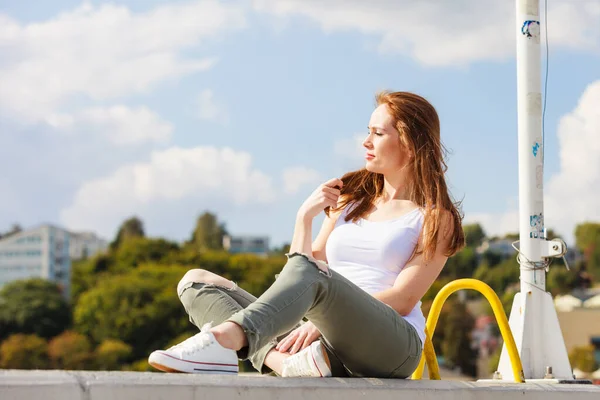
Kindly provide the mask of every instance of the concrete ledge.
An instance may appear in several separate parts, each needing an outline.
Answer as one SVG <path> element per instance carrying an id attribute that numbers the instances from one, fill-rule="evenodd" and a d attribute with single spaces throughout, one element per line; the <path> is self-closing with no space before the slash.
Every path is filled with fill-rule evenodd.
<path id="1" fill-rule="evenodd" d="M 205 399 L 218 400 L 240 399 L 249 400 L 282 399 L 288 400 L 311 399 L 343 400 L 366 399 L 372 400 L 387 399 L 478 400 L 483 399 L 504 400 L 511 396 L 521 399 L 558 400 L 600 399 L 600 386 L 573 384 L 549 384 L 545 383 L 509 384 L 485 383 L 481 382 L 386 380 L 367 378 L 343 379 L 339 378 L 321 379 L 299 379 L 252 376 L 240 376 L 169 374 L 161 373 L 62 371 L 38 371 L 0 370 L 0 399 L 5 400 L 26 400 L 30 399 L 59 400 L 98 400 L 102 399 L 119 400 L 147 400 L 162 399 L 195 400 Z"/>

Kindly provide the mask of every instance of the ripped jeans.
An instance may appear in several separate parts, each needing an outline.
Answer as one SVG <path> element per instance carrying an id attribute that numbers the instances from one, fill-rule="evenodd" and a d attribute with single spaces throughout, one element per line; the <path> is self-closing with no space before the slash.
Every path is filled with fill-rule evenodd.
<path id="1" fill-rule="evenodd" d="M 231 321 L 241 326 L 248 340 L 248 346 L 237 353 L 241 360 L 249 359 L 255 368 L 262 373 L 270 371 L 264 364 L 267 353 L 276 346 L 277 341 L 297 326 L 304 316 L 323 333 L 320 339 L 329 356 L 333 376 L 346 377 L 406 378 L 416 369 L 421 355 L 422 344 L 415 328 L 389 306 L 378 300 L 321 262 L 300 253 L 288 254 L 288 260 L 275 282 L 258 299 L 235 285 L 231 289 L 209 284 L 188 282 L 178 288 L 178 293 L 192 323 L 199 327 L 208 322 L 218 324 L 225 321 Z"/>

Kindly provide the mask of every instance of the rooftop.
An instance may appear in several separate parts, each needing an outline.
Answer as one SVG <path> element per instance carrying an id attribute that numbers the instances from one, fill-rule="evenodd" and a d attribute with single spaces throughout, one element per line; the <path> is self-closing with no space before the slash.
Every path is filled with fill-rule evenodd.
<path id="1" fill-rule="evenodd" d="M 190 400 L 201 399 L 222 400 L 236 399 L 253 400 L 282 399 L 289 400 L 312 399 L 343 400 L 366 399 L 372 400 L 387 399 L 419 399 L 423 400 L 482 399 L 504 400 L 510 396 L 516 396 L 520 399 L 545 400 L 600 399 L 600 385 L 538 383 L 516 384 L 482 382 L 389 380 L 370 378 L 343 379 L 339 378 L 321 379 L 308 378 L 302 379 L 267 377 L 257 375 L 245 376 L 201 375 L 127 372 L 51 371 L 28 371 L 6 370 L 0 372 L 0 386 L 3 399 L 88 400 L 111 399 L 143 400 L 164 399 Z"/>

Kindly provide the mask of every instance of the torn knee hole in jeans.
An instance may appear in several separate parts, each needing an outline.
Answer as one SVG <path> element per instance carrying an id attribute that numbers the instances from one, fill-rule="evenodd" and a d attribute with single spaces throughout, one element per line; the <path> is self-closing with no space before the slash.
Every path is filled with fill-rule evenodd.
<path id="1" fill-rule="evenodd" d="M 320 273 L 330 278 L 332 275 L 330 270 L 328 264 L 321 260 L 316 259 L 312 256 L 301 252 L 294 252 L 292 253 L 287 253 L 285 254 L 288 259 L 298 256 L 304 257 L 307 260 L 312 264 L 316 266 Z"/>
<path id="2" fill-rule="evenodd" d="M 204 286 L 201 288 L 215 288 L 220 289 L 226 291 L 235 292 L 238 287 L 237 283 L 231 280 L 232 287 L 228 287 L 212 283 L 208 283 L 199 281 L 190 280 L 180 285 L 178 292 L 180 296 L 183 292 L 191 287 L 195 284 L 199 284 Z"/>

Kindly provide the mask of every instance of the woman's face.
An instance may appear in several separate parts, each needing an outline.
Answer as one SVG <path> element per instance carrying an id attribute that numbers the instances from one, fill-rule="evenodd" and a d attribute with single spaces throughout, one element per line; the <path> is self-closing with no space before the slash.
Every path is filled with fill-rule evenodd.
<path id="1" fill-rule="evenodd" d="M 371 116 L 368 128 L 369 132 L 367 138 L 362 142 L 365 149 L 366 169 L 371 172 L 384 174 L 392 173 L 401 169 L 409 160 L 409 153 L 403 145 L 400 140 L 399 134 L 394 125 L 394 121 L 386 105 L 380 105 L 374 111 Z"/>

